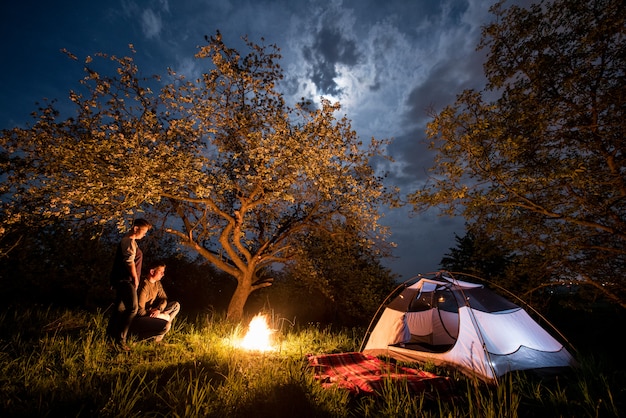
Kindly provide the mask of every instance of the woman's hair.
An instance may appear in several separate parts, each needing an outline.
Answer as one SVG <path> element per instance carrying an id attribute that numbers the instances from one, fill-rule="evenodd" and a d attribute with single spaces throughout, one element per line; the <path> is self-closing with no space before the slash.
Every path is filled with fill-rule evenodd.
<path id="1" fill-rule="evenodd" d="M 135 219 L 133 222 L 133 227 L 135 227 L 136 226 L 141 228 L 142 227 L 152 228 L 152 224 L 148 221 L 142 218 L 138 218 L 140 219 Z"/>

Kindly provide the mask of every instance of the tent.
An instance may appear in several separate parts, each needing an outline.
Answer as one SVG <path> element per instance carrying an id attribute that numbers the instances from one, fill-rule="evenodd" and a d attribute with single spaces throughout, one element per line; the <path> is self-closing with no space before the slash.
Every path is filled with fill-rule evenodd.
<path id="1" fill-rule="evenodd" d="M 467 375 L 476 377 L 490 383 L 497 383 L 499 378 L 508 372 L 519 370 L 552 370 L 576 365 L 575 360 L 565 347 L 536 322 L 525 310 L 482 285 L 458 280 L 448 273 L 440 272 L 429 277 L 419 276 L 407 282 L 386 299 L 391 303 L 382 306 L 370 325 L 360 350 L 365 354 L 377 356 L 381 355 L 407 362 L 424 362 L 457 368 Z"/>

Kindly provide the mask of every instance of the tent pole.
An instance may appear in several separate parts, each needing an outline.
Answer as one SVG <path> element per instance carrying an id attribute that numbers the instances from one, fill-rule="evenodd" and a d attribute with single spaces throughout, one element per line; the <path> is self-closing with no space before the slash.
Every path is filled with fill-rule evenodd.
<path id="1" fill-rule="evenodd" d="M 496 385 L 499 385 L 499 380 L 488 350 L 480 327 L 469 302 L 462 287 L 458 284 L 459 280 L 450 272 L 446 271 L 451 277 L 452 280 L 452 284 L 456 284 L 463 297 L 465 306 L 467 307 L 472 322 L 477 332 L 478 337 L 480 341 L 483 351 L 487 358 L 488 362 L 490 368 Z"/>

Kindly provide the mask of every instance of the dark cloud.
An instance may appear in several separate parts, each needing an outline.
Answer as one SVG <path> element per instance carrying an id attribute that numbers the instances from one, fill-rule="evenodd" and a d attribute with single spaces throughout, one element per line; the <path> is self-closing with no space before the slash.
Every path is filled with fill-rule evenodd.
<path id="1" fill-rule="evenodd" d="M 482 89 L 484 85 L 484 79 L 482 66 L 483 60 L 483 55 L 475 52 L 461 57 L 457 56 L 446 61 L 441 62 L 432 68 L 428 78 L 412 90 L 408 98 L 409 110 L 406 115 L 407 123 L 417 123 L 421 124 L 430 119 L 433 114 L 440 111 L 443 107 L 453 104 L 457 95 L 466 89 Z"/>
<path id="2" fill-rule="evenodd" d="M 325 24 L 313 37 L 314 40 L 312 45 L 303 47 L 303 56 L 311 68 L 309 77 L 321 92 L 325 94 L 337 95 L 341 93 L 341 89 L 337 85 L 334 79 L 338 76 L 337 65 L 344 65 L 350 67 L 356 65 L 359 60 L 357 42 L 353 39 L 349 39 L 337 28 Z"/>
<path id="3" fill-rule="evenodd" d="M 429 141 L 426 137 L 426 126 L 433 118 L 439 112 L 446 106 L 453 105 L 458 94 L 467 89 L 483 89 L 485 80 L 482 66 L 484 55 L 466 47 L 456 51 L 465 51 L 461 53 L 455 51 L 456 43 L 451 43 L 451 49 L 455 52 L 442 51 L 439 62 L 433 65 L 422 82 L 414 86 L 407 97 L 406 106 L 406 111 L 402 116 L 401 122 L 406 131 L 389 149 L 390 153 L 397 159 L 402 162 L 402 172 L 397 172 L 393 178 L 400 186 L 409 186 L 413 183 L 422 183 L 427 177 L 428 169 L 433 163 L 434 152 L 428 150 Z"/>
<path id="4" fill-rule="evenodd" d="M 415 185 L 416 182 L 423 181 L 427 176 L 427 171 L 433 162 L 433 152 L 428 150 L 424 130 L 416 128 L 395 139 L 388 149 L 389 154 L 401 165 L 402 169 L 392 172 L 389 180 L 406 191 L 411 192 L 407 188 Z"/>

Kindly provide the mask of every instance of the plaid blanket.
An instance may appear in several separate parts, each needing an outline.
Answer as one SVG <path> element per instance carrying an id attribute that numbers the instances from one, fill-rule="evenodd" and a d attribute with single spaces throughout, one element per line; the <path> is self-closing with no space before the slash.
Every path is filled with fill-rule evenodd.
<path id="1" fill-rule="evenodd" d="M 315 378 L 321 382 L 324 387 L 338 386 L 346 389 L 355 394 L 380 394 L 386 385 L 404 385 L 411 393 L 424 393 L 429 397 L 446 396 L 451 393 L 452 387 L 449 378 L 436 375 L 425 371 L 399 366 L 359 352 L 349 352 L 336 354 L 312 355 L 307 356 L 309 364 L 315 371 Z"/>

